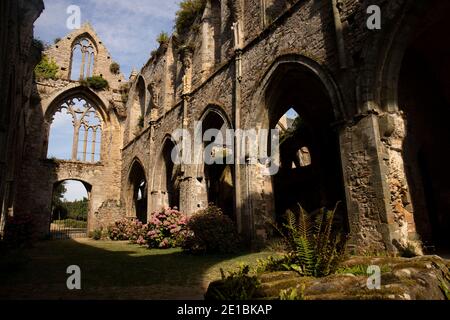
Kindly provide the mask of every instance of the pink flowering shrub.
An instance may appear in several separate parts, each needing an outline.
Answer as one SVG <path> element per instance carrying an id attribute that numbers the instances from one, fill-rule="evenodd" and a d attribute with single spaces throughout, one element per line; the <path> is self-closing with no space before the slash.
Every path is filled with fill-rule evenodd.
<path id="1" fill-rule="evenodd" d="M 114 241 L 120 241 L 129 240 L 130 238 L 129 229 L 130 231 L 130 226 L 129 226 L 131 221 L 128 219 L 123 219 L 116 222 L 112 225 L 107 228 L 107 233 L 109 238 Z"/>
<path id="2" fill-rule="evenodd" d="M 182 244 L 186 235 L 186 229 L 188 221 L 188 217 L 186 215 L 175 209 L 168 208 L 161 211 L 151 214 L 148 220 L 148 225 L 147 240 L 149 247 L 154 248 L 161 248 L 161 249 L 177 247 Z"/>
<path id="3" fill-rule="evenodd" d="M 145 245 L 147 241 L 146 238 L 148 231 L 148 225 L 141 222 L 137 220 L 133 220 L 128 224 L 127 228 L 128 240 L 135 244 L 141 245 Z"/>
<path id="4" fill-rule="evenodd" d="M 122 220 L 115 222 L 114 225 L 109 226 L 107 231 L 109 239 L 116 241 L 124 241 L 128 240 L 132 242 L 141 245 L 146 245 L 147 225 L 135 219 L 122 219 Z"/>

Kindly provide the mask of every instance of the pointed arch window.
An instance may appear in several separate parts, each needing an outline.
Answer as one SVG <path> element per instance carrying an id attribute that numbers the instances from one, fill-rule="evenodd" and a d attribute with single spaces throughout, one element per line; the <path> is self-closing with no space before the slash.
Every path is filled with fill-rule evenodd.
<path id="1" fill-rule="evenodd" d="M 75 81 L 82 80 L 92 76 L 95 66 L 96 48 L 94 44 L 91 40 L 86 37 L 82 37 L 75 41 L 72 47 L 71 70 L 71 74 L 70 78 Z"/>
<path id="2" fill-rule="evenodd" d="M 64 141 L 56 138 L 61 134 L 61 123 L 57 114 L 65 115 L 65 118 L 71 118 L 73 129 L 73 133 L 71 137 L 67 137 L 66 141 L 72 139 L 71 155 L 58 155 L 60 159 L 95 163 L 101 160 L 102 121 L 99 114 L 91 103 L 82 97 L 73 97 L 62 103 L 55 114 L 51 128 L 49 141 L 50 145 L 48 153 L 50 158 L 54 154 L 58 154 L 56 150 L 62 147 Z M 63 124 L 67 126 L 67 121 Z"/>

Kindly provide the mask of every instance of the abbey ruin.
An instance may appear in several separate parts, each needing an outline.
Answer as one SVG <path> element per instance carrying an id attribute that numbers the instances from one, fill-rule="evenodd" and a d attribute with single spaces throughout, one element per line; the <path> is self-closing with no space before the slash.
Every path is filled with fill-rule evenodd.
<path id="1" fill-rule="evenodd" d="M 44 51 L 44 55 L 54 60 L 59 68 L 56 80 L 33 79 L 32 72 L 40 57 L 32 41 L 32 25 L 44 8 L 41 0 L 2 2 L 1 20 L 0 197 L 2 224 L 7 216 L 32 214 L 38 236 L 46 236 L 50 226 L 52 194 L 56 185 L 66 180 L 80 180 L 89 192 L 89 231 L 101 228 L 123 217 L 133 217 L 145 222 L 148 214 L 163 207 L 176 207 L 190 215 L 214 202 L 235 220 L 239 232 L 252 244 L 263 242 L 270 236 L 265 217 L 275 218 L 299 202 L 309 211 L 324 207 L 332 208 L 340 201 L 339 218 L 349 235 L 349 247 L 356 252 L 396 251 L 398 247 L 420 242 L 427 246 L 449 248 L 450 214 L 450 151 L 450 126 L 446 123 L 450 117 L 450 43 L 448 39 L 450 5 L 449 1 L 362 0 L 207 0 L 205 10 L 196 20 L 196 25 L 183 33 L 175 32 L 153 53 L 144 67 L 127 78 L 110 67 L 114 60 L 90 24 L 84 24 Z M 281 151 L 281 168 L 275 176 L 264 175 L 261 166 L 237 148 L 234 157 L 244 157 L 247 162 L 238 164 L 173 164 L 171 154 L 177 142 L 172 133 L 182 128 L 196 135 L 196 123 L 201 122 L 203 132 L 208 129 L 236 129 L 251 130 L 274 129 L 289 109 L 295 110 L 303 122 L 301 133 L 293 135 Z M 72 159 L 48 159 L 49 138 L 54 115 L 64 110 L 73 116 L 74 138 L 66 143 L 73 145 Z M 376 4 L 381 8 L 381 30 L 369 30 L 367 7 Z M 98 75 L 109 82 L 109 88 L 92 89 L 83 80 Z M 310 161 L 298 166 L 298 149 L 310 153 Z"/>

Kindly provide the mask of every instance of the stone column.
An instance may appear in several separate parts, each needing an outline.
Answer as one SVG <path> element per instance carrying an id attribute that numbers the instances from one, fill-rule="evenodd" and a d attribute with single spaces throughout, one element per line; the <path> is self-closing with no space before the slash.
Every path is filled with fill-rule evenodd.
<path id="1" fill-rule="evenodd" d="M 395 251 L 392 242 L 392 234 L 391 225 L 392 211 L 389 204 L 390 198 L 389 187 L 386 178 L 386 168 L 384 164 L 386 157 L 381 141 L 378 118 L 376 114 L 365 114 L 357 122 L 350 125 L 340 131 L 340 143 L 349 222 L 350 231 L 349 248 L 356 253 L 369 253 L 391 251 Z"/>
<path id="2" fill-rule="evenodd" d="M 240 24 L 240 22 L 235 22 L 233 25 L 234 44 L 235 54 L 235 60 L 234 99 L 234 128 L 237 132 L 241 127 L 241 93 L 242 71 L 242 34 Z M 243 232 L 243 224 L 242 209 L 243 203 L 242 198 L 241 175 L 241 159 L 243 158 L 241 152 L 241 142 L 238 136 L 235 134 L 235 152 L 234 161 L 235 179 L 234 183 L 235 187 L 235 199 L 234 208 L 236 216 L 238 229 L 239 234 Z"/>
<path id="3" fill-rule="evenodd" d="M 74 125 L 74 132 L 72 150 L 72 161 L 77 161 L 78 149 L 79 136 L 80 126 L 81 128 L 80 124 L 76 123 Z"/>

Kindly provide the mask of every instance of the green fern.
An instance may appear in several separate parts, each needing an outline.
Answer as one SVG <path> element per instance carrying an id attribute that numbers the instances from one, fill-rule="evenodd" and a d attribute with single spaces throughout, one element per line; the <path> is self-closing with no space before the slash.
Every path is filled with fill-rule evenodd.
<path id="1" fill-rule="evenodd" d="M 286 220 L 283 231 L 274 224 L 275 229 L 283 236 L 289 247 L 289 254 L 285 257 L 283 266 L 287 269 L 295 271 L 305 276 L 310 276 L 319 277 L 328 275 L 336 270 L 337 266 L 341 259 L 345 243 L 340 235 L 333 233 L 333 225 L 334 217 L 338 207 L 339 202 L 332 211 L 322 209 L 314 222 L 306 211 L 299 205 L 299 212 L 298 216 L 291 210 L 287 211 Z"/>

